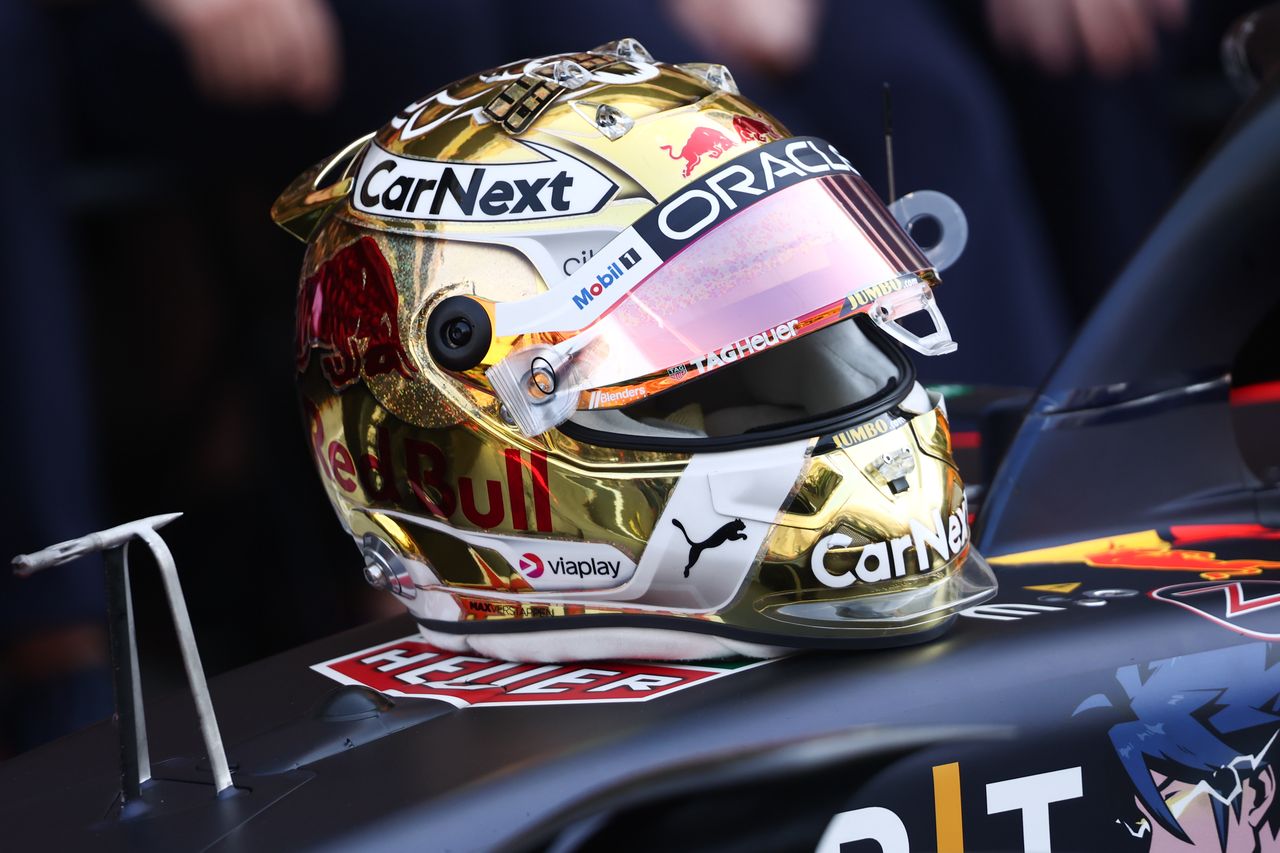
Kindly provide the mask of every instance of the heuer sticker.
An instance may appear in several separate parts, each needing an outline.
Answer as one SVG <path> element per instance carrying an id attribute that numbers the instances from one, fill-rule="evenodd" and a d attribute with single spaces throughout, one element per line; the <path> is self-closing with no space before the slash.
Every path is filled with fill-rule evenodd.
<path id="1" fill-rule="evenodd" d="M 440 699 L 457 707 L 511 705 L 569 704 L 646 701 L 737 672 L 757 667 L 772 661 L 719 661 L 696 664 L 625 661 L 582 664 L 546 664 L 510 662 L 442 650 L 414 635 L 369 648 L 311 666 L 314 671 L 343 684 L 365 686 L 392 697 Z"/>

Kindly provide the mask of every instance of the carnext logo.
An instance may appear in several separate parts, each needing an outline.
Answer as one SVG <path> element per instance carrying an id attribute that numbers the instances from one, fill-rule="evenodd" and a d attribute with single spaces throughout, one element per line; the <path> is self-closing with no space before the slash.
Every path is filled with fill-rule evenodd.
<path id="1" fill-rule="evenodd" d="M 353 196 L 354 207 L 366 213 L 397 218 L 466 222 L 518 221 L 590 214 L 602 208 L 618 189 L 612 180 L 589 165 L 557 149 L 526 141 L 522 143 L 544 159 L 531 162 L 505 163 L 426 160 L 400 156 L 373 145 L 362 159 Z"/>
<path id="2" fill-rule="evenodd" d="M 617 260 L 609 264 L 604 272 L 597 275 L 595 282 L 581 289 L 580 293 L 573 297 L 574 303 L 580 311 L 585 308 L 599 295 L 607 288 L 624 276 L 627 271 L 640 261 L 640 255 L 637 249 L 633 248 L 623 253 Z"/>

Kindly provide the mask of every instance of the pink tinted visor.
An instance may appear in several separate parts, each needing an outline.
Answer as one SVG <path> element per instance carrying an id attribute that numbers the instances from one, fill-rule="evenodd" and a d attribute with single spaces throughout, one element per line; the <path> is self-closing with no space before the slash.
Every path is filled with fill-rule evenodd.
<path id="1" fill-rule="evenodd" d="M 591 325 L 560 343 L 519 349 L 498 365 L 510 379 L 494 385 L 526 433 L 535 434 L 564 421 L 577 409 L 613 408 L 633 403 L 732 362 L 772 348 L 863 311 L 908 345 L 920 350 L 893 318 L 928 309 L 946 343 L 951 343 L 930 296 L 931 264 L 860 176 L 845 174 L 804 181 L 758 200 L 718 225 L 668 260 Z"/>

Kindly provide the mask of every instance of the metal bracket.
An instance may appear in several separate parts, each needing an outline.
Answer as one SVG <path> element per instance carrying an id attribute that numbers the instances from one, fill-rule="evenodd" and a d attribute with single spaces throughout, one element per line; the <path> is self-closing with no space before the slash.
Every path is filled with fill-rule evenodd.
<path id="1" fill-rule="evenodd" d="M 16 576 L 24 577 L 92 553 L 105 552 L 108 614 L 117 718 L 120 744 L 122 799 L 126 803 L 141 797 L 142 785 L 151 779 L 151 773 L 129 578 L 128 547 L 135 538 L 146 544 L 157 562 L 166 593 L 214 781 L 215 796 L 233 787 L 230 771 L 173 556 L 157 530 L 180 517 L 181 512 L 145 518 L 48 547 L 32 554 L 16 556 L 12 561 Z"/>

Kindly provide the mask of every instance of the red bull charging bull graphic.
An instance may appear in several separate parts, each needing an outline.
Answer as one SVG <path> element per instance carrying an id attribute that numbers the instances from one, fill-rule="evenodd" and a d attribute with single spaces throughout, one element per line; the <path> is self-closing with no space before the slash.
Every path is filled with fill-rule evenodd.
<path id="1" fill-rule="evenodd" d="M 704 156 L 714 159 L 718 158 L 736 144 L 722 132 L 708 127 L 698 127 L 693 132 L 677 154 L 670 145 L 660 146 L 660 150 L 665 150 L 672 160 L 683 160 L 685 165 L 682 171 L 682 176 L 688 178 L 701 162 Z"/>
<path id="2" fill-rule="evenodd" d="M 740 139 L 744 142 L 755 142 L 764 144 L 779 136 L 771 125 L 762 120 L 742 115 L 738 115 L 733 118 L 733 127 L 738 132 Z"/>
<path id="3" fill-rule="evenodd" d="M 372 376 L 395 372 L 406 378 L 417 372 L 401 342 L 398 323 L 398 296 L 390 267 L 372 238 L 364 237 L 334 253 L 300 288 L 297 317 L 297 368 L 300 373 L 307 368 L 313 348 L 329 352 L 321 361 L 324 374 L 335 390 L 343 390 L 363 375 Z"/>

